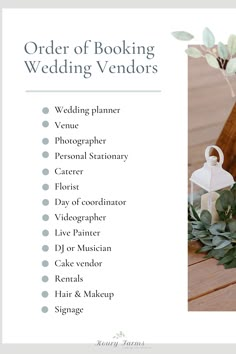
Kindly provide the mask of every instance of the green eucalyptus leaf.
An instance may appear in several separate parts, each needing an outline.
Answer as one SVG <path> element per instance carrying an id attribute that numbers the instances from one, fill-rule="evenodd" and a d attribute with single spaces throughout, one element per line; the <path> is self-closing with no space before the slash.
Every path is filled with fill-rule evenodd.
<path id="1" fill-rule="evenodd" d="M 228 48 L 229 52 L 231 55 L 232 57 L 235 53 L 236 55 L 236 35 L 232 34 L 229 36 L 228 43 Z"/>
<path id="2" fill-rule="evenodd" d="M 207 230 L 199 230 L 193 229 L 191 233 L 192 233 L 193 236 L 198 237 L 203 237 L 208 236 L 208 234 Z"/>
<path id="3" fill-rule="evenodd" d="M 236 220 L 232 220 L 228 223 L 228 227 L 231 233 L 235 233 L 236 231 Z"/>
<path id="4" fill-rule="evenodd" d="M 230 208 L 231 206 L 234 202 L 234 196 L 232 192 L 233 191 L 228 190 L 224 190 L 220 196 L 217 200 L 217 201 L 220 200 L 221 202 L 222 207 L 224 210 L 224 211 L 228 210 L 229 206 Z M 216 205 L 217 207 L 217 202 Z M 221 211 L 220 209 L 219 211 Z"/>
<path id="5" fill-rule="evenodd" d="M 236 215 L 236 206 L 232 208 L 232 216 L 235 217 Z"/>
<path id="6" fill-rule="evenodd" d="M 217 47 L 218 53 L 220 58 L 225 59 L 227 59 L 229 54 L 228 51 L 227 47 L 221 42 L 219 42 Z"/>
<path id="7" fill-rule="evenodd" d="M 236 58 L 231 58 L 228 62 L 226 68 L 226 72 L 229 74 L 231 74 L 236 72 Z"/>
<path id="8" fill-rule="evenodd" d="M 235 268 L 236 266 L 236 259 L 232 260 L 230 263 L 224 264 L 225 269 Z"/>
<path id="9" fill-rule="evenodd" d="M 205 56 L 206 60 L 209 65 L 210 66 L 216 69 L 219 69 L 220 67 L 218 62 L 216 58 L 211 54 L 206 54 Z"/>
<path id="10" fill-rule="evenodd" d="M 222 235 L 220 236 L 228 237 L 226 238 L 231 238 L 231 232 L 224 232 L 220 234 Z"/>
<path id="11" fill-rule="evenodd" d="M 225 256 L 220 260 L 218 264 L 225 264 L 230 262 L 235 258 L 231 255 L 227 255 Z"/>
<path id="12" fill-rule="evenodd" d="M 218 235 L 225 231 L 226 223 L 222 221 L 217 223 L 216 223 L 210 226 L 209 230 L 212 235 Z"/>
<path id="13" fill-rule="evenodd" d="M 209 234 L 206 236 L 208 237 L 204 237 L 205 240 L 207 240 L 211 241 L 213 238 L 213 236 Z"/>
<path id="14" fill-rule="evenodd" d="M 212 252 L 212 257 L 213 257 L 218 260 L 225 256 L 225 255 L 227 252 L 227 250 L 223 249 L 215 249 L 217 248 L 213 249 L 213 250 L 209 252 Z"/>
<path id="15" fill-rule="evenodd" d="M 189 204 L 190 211 L 195 219 L 198 221 L 200 221 L 200 219 L 198 214 L 193 206 L 194 205 Z"/>
<path id="16" fill-rule="evenodd" d="M 209 29 L 210 28 L 205 28 L 203 32 L 203 41 L 204 45 L 208 48 L 212 48 L 215 44 L 215 38 L 213 34 Z"/>
<path id="17" fill-rule="evenodd" d="M 192 229 L 192 225 L 191 222 L 188 222 L 188 232 L 191 233 L 193 228 Z"/>
<path id="18" fill-rule="evenodd" d="M 205 238 L 201 238 L 201 242 L 203 245 L 210 246 L 212 247 L 213 245 L 212 246 L 212 241 Z"/>
<path id="19" fill-rule="evenodd" d="M 179 40 L 188 41 L 192 39 L 193 38 L 195 37 L 191 34 L 185 31 L 174 31 L 176 32 L 172 32 L 172 34 L 175 38 Z"/>
<path id="20" fill-rule="evenodd" d="M 234 255 L 236 248 L 234 247 L 232 248 L 231 248 L 225 253 L 225 257 L 227 254 L 227 256 L 231 255 L 229 256 L 234 256 Z"/>
<path id="21" fill-rule="evenodd" d="M 236 239 L 236 232 L 232 233 L 231 232 L 230 236 L 232 239 Z"/>
<path id="22" fill-rule="evenodd" d="M 210 250 L 206 256 L 203 258 L 207 258 L 208 259 L 213 257 L 218 260 L 222 258 L 227 254 L 228 256 L 229 250 L 230 249 L 226 248 L 224 249 L 214 249 Z"/>
<path id="23" fill-rule="evenodd" d="M 224 212 L 225 210 L 223 207 L 222 202 L 220 198 L 220 196 L 216 201 L 216 202 L 215 206 L 217 211 L 220 212 Z"/>
<path id="24" fill-rule="evenodd" d="M 225 240 L 226 239 L 220 236 L 214 236 L 212 242 L 213 246 L 217 246 Z"/>
<path id="25" fill-rule="evenodd" d="M 206 228 L 204 224 L 202 222 L 198 221 L 193 221 L 191 222 L 192 228 L 199 230 L 205 230 Z"/>
<path id="26" fill-rule="evenodd" d="M 201 240 L 201 241 L 204 245 L 209 246 L 213 246 L 212 243 L 213 242 L 209 240 L 205 240 L 203 237 Z"/>
<path id="27" fill-rule="evenodd" d="M 224 248 L 230 245 L 231 243 L 231 241 L 226 240 L 222 242 L 214 249 L 219 249 Z"/>
<path id="28" fill-rule="evenodd" d="M 218 213 L 220 220 L 225 221 L 227 220 L 227 216 L 225 212 L 219 212 L 218 210 Z"/>
<path id="29" fill-rule="evenodd" d="M 210 246 L 203 246 L 202 248 L 196 251 L 196 253 L 200 253 L 209 251 L 213 248 Z"/>
<path id="30" fill-rule="evenodd" d="M 213 257 L 213 253 L 214 249 L 213 249 L 209 251 L 207 255 L 204 256 L 205 259 L 208 259 Z"/>
<path id="31" fill-rule="evenodd" d="M 186 52 L 188 56 L 195 58 L 200 58 L 202 55 L 201 51 L 198 49 L 194 47 L 190 47 L 186 49 L 185 52 Z"/>
<path id="32" fill-rule="evenodd" d="M 231 189 L 231 191 L 234 197 L 234 204 L 236 204 L 236 189 Z"/>
<path id="33" fill-rule="evenodd" d="M 212 217 L 211 213 L 207 210 L 203 210 L 200 215 L 200 219 L 202 223 L 208 226 L 211 225 Z"/>
<path id="34" fill-rule="evenodd" d="M 231 191 L 236 191 L 236 183 L 231 187 Z"/>

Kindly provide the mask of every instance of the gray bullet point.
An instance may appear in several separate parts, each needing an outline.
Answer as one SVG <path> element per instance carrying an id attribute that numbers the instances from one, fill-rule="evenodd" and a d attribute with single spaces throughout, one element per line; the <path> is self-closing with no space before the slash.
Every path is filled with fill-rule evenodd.
<path id="1" fill-rule="evenodd" d="M 43 121 L 42 124 L 43 127 L 48 127 L 49 126 L 49 122 L 47 121 Z"/>
<path id="2" fill-rule="evenodd" d="M 49 262 L 45 260 L 42 262 L 42 266 L 45 267 L 47 267 L 49 264 Z"/>
<path id="3" fill-rule="evenodd" d="M 49 185 L 47 184 L 43 184 L 42 189 L 44 190 L 48 190 L 49 189 Z"/>
<path id="4" fill-rule="evenodd" d="M 49 220 L 49 216 L 46 214 L 45 213 L 42 217 L 42 218 L 44 221 L 48 221 Z"/>
<path id="5" fill-rule="evenodd" d="M 49 139 L 48 138 L 44 138 L 42 141 L 43 144 L 46 145 L 49 143 Z"/>
<path id="6" fill-rule="evenodd" d="M 42 201 L 42 203 L 45 207 L 46 206 L 49 204 L 49 200 L 45 199 Z"/>
<path id="7" fill-rule="evenodd" d="M 49 113 L 49 109 L 46 107 L 45 106 L 42 110 L 42 111 L 44 114 L 48 114 Z"/>
<path id="8" fill-rule="evenodd" d="M 49 231 L 47 230 L 43 230 L 42 233 L 43 236 L 48 236 L 49 235 Z"/>
<path id="9" fill-rule="evenodd" d="M 48 282 L 49 278 L 47 276 L 43 276 L 42 279 L 43 282 Z"/>
<path id="10" fill-rule="evenodd" d="M 49 247 L 46 245 L 45 244 L 42 248 L 43 251 L 46 252 L 49 250 Z"/>
<path id="11" fill-rule="evenodd" d="M 47 169 L 43 169 L 42 171 L 43 175 L 48 175 L 49 174 L 49 170 Z"/>
<path id="12" fill-rule="evenodd" d="M 47 291 L 43 291 L 41 294 L 43 298 L 44 297 L 45 298 L 49 296 L 47 295 L 49 295 Z"/>
<path id="13" fill-rule="evenodd" d="M 49 153 L 45 151 L 42 153 L 42 155 L 44 158 L 48 158 L 49 157 Z"/>
<path id="14" fill-rule="evenodd" d="M 43 308 L 41 309 L 43 313 L 47 313 L 48 311 L 48 307 L 44 306 L 45 307 L 41 307 Z"/>

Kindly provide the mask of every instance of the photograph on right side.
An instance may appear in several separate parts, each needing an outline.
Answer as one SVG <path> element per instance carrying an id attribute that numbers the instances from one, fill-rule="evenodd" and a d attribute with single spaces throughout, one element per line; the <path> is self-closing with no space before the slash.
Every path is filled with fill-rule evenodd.
<path id="1" fill-rule="evenodd" d="M 236 311 L 236 173 L 236 34 L 229 34 L 227 38 L 216 38 L 213 30 L 206 27 L 202 33 L 202 43 L 197 45 L 191 45 L 191 40 L 195 35 L 182 31 L 172 33 L 178 40 L 186 40 L 186 53 L 188 57 L 188 191 L 188 311 Z"/>

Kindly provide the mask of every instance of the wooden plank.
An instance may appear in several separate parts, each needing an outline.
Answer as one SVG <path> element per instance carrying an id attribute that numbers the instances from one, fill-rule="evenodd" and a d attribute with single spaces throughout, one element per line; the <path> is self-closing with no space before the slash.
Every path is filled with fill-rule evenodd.
<path id="1" fill-rule="evenodd" d="M 198 249 L 202 247 L 200 242 L 193 241 L 188 243 L 188 265 L 192 265 L 203 261 L 205 261 L 207 260 L 203 258 L 205 254 L 204 253 L 198 254 L 195 253 Z"/>
<path id="2" fill-rule="evenodd" d="M 189 119 L 188 123 L 190 131 L 194 129 L 198 129 L 203 127 L 206 125 L 221 124 L 223 125 L 226 121 L 229 115 L 233 105 L 231 101 L 225 104 L 223 103 L 221 98 L 219 97 L 215 99 L 213 106 L 213 101 L 210 106 L 207 106 L 207 101 L 209 104 L 209 101 L 200 97 L 193 98 L 199 103 L 194 105 L 190 100 L 189 104 L 188 115 Z M 218 102 L 218 104 L 215 103 Z"/>
<path id="3" fill-rule="evenodd" d="M 210 141 L 216 141 L 223 128 L 223 123 L 218 123 L 220 124 L 208 125 L 207 125 L 198 129 L 190 130 L 188 135 L 189 147 L 205 143 L 207 147 L 207 142 Z"/>
<path id="4" fill-rule="evenodd" d="M 188 306 L 188 310 L 191 311 L 236 311 L 236 284 L 232 284 L 234 285 L 227 286 L 227 287 L 217 291 L 215 291 L 209 294 L 192 301 L 189 302 Z"/>
<path id="5" fill-rule="evenodd" d="M 224 159 L 223 168 L 230 172 L 233 176 L 235 179 L 236 177 L 236 103 L 218 139 L 217 140 L 216 145 L 220 147 L 222 150 L 224 154 Z"/>
<path id="6" fill-rule="evenodd" d="M 204 127 L 204 125 L 222 124 L 223 125 L 226 121 L 233 107 L 233 103 L 231 99 L 224 102 L 221 96 L 215 97 L 215 101 L 209 102 L 208 95 L 206 92 L 205 97 L 198 97 L 195 92 L 193 100 L 189 99 L 189 107 L 188 111 L 189 121 L 189 130 L 198 129 Z"/>
<path id="7" fill-rule="evenodd" d="M 201 167 L 205 161 L 204 154 L 205 149 L 208 145 L 215 144 L 229 116 L 235 101 L 231 96 L 229 89 L 220 71 L 210 68 L 206 63 L 204 58 L 200 59 L 189 58 L 189 67 L 188 114 L 189 146 L 188 150 L 189 178 L 193 171 Z M 213 259 L 207 260 L 203 259 L 203 254 L 196 254 L 197 244 L 189 243 L 189 311 L 232 311 L 236 310 L 236 269 L 225 270 L 223 266 L 218 266 L 217 261 Z M 236 155 L 236 145 L 232 144 L 230 156 Z M 230 79 L 236 92 L 236 82 L 235 78 Z M 234 164 L 236 167 L 236 156 Z"/>
<path id="8" fill-rule="evenodd" d="M 236 178 L 236 123 L 235 125 L 236 109 L 235 98 L 233 98 L 226 82 L 220 70 L 216 70 L 208 66 L 204 58 L 197 59 L 189 58 L 188 63 L 189 70 L 188 77 L 188 109 L 189 123 L 188 127 L 189 131 L 189 146 L 202 145 L 210 141 L 216 141 L 216 144 L 223 150 L 225 157 L 223 167 L 228 171 Z M 228 81 L 230 81 L 236 93 L 236 82 L 235 77 L 228 77 Z"/>
<path id="9" fill-rule="evenodd" d="M 188 76 L 188 88 L 189 86 L 188 95 L 189 119 L 189 130 L 202 127 L 206 125 L 219 124 L 223 124 L 227 119 L 233 106 L 235 100 L 231 96 L 230 91 L 224 78 L 221 72 L 212 68 L 207 65 L 204 58 L 198 59 L 189 58 L 188 65 L 189 69 Z M 236 82 L 235 78 L 229 78 L 235 90 L 236 90 Z"/>
<path id="10" fill-rule="evenodd" d="M 190 300 L 211 292 L 236 282 L 236 269 L 231 269 L 225 270 L 223 265 L 217 265 L 217 260 L 213 259 L 208 260 L 195 264 L 189 267 L 188 277 L 189 299 Z"/>

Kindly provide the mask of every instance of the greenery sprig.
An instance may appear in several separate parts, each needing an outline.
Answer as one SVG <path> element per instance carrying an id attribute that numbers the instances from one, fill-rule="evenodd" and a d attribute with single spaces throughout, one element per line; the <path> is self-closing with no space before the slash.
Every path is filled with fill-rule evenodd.
<path id="1" fill-rule="evenodd" d="M 218 213 L 220 221 L 219 221 L 211 225 L 212 219 L 212 214 L 207 210 L 203 210 L 199 216 L 192 204 L 188 204 L 188 241 L 199 241 L 203 246 L 195 252 L 200 253 L 207 253 L 206 258 L 214 258 L 218 260 L 218 264 L 223 264 L 226 269 L 231 268 L 236 268 L 236 194 L 236 183 L 230 190 L 225 190 L 221 192 L 219 197 L 216 202 L 216 209 Z"/>
<path id="2" fill-rule="evenodd" d="M 213 68 L 218 70 L 222 73 L 223 77 L 229 86 L 232 97 L 236 96 L 231 83 L 229 80 L 229 76 L 235 77 L 236 69 L 236 34 L 231 34 L 228 39 L 226 44 L 220 42 L 216 43 L 215 36 L 209 28 L 205 28 L 202 33 L 203 45 L 195 46 L 189 46 L 185 51 L 187 55 L 193 58 L 197 59 L 202 57 L 205 58 L 207 64 Z M 176 31 L 171 34 L 177 39 L 183 41 L 189 41 L 195 37 L 191 34 L 184 31 Z"/>

